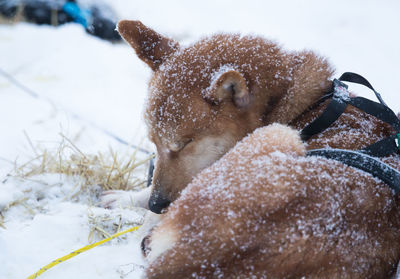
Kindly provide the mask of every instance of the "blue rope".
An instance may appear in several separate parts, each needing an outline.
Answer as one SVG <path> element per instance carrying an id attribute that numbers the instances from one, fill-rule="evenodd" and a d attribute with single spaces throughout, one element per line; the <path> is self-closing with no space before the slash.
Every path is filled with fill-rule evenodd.
<path id="1" fill-rule="evenodd" d="M 73 18 L 74 22 L 76 22 L 80 24 L 85 28 L 87 28 L 89 19 L 91 18 L 91 13 L 89 10 L 85 9 L 81 9 L 76 3 L 70 2 L 66 2 L 62 8 L 62 10 Z"/>

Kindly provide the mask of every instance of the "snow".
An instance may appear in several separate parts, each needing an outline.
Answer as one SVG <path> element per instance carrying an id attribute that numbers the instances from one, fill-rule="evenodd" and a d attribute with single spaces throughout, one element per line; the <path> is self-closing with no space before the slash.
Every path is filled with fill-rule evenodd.
<path id="1" fill-rule="evenodd" d="M 230 71 L 237 70 L 237 68 L 236 66 L 227 64 L 220 67 L 220 68 L 211 74 L 210 85 L 209 87 L 205 89 L 205 92 L 207 92 L 212 89 L 211 88 L 218 80 L 222 75 Z M 206 95 L 204 92 L 203 94 L 206 96 Z M 226 87 L 225 89 L 227 89 Z"/>
<path id="2" fill-rule="evenodd" d="M 0 278 L 24 278 L 55 259 L 87 244 L 94 220 L 112 219 L 103 223 L 110 228 L 122 218 L 125 228 L 142 221 L 143 210 L 108 210 L 97 207 L 99 191 L 79 192 L 78 196 L 71 197 L 79 188 L 79 178 L 50 175 L 35 177 L 35 181 L 22 181 L 5 176 L 13 169 L 13 161 L 23 162 L 32 156 L 32 150 L 24 134 L 24 130 L 35 145 L 54 147 L 60 142 L 59 132 L 71 138 L 81 132 L 77 143 L 80 149 L 89 153 L 107 150 L 109 146 L 121 152 L 133 152 L 130 148 L 122 145 L 103 132 L 106 130 L 134 144 L 139 144 L 149 150 L 155 149 L 148 141 L 142 113 L 146 97 L 147 83 L 151 73 L 150 69 L 134 55 L 133 49 L 124 44 L 112 44 L 87 35 L 78 24 L 68 24 L 57 28 L 20 23 L 15 25 L 0 25 L 0 68 L 41 96 L 35 99 L 12 84 L 0 73 L 0 128 L 0 211 L 16 201 L 24 201 L 3 212 L 5 229 L 0 227 Z M 106 0 L 114 8 L 119 19 L 138 19 L 156 30 L 185 44 L 194 42 L 200 38 L 219 31 L 259 34 L 277 41 L 287 49 L 310 48 L 327 57 L 336 68 L 337 77 L 346 70 L 356 72 L 366 77 L 396 113 L 400 109 L 399 96 L 400 84 L 392 77 L 399 73 L 400 55 L 400 37 L 398 32 L 400 3 L 395 0 L 382 2 L 377 0 L 337 1 L 331 4 L 318 0 L 296 1 L 248 1 L 245 5 L 240 1 L 150 1 Z M 129 234 L 121 240 L 116 240 L 80 255 L 44 273 L 40 278 L 140 278 L 143 264 L 139 247 L 142 235 L 138 232 Z M 350 84 L 350 90 L 373 99 L 372 91 Z"/>
<path id="3" fill-rule="evenodd" d="M 91 233 L 98 220 L 104 220 L 101 225 L 109 229 L 120 221 L 122 230 L 139 224 L 143 221 L 143 212 L 127 210 L 108 210 L 94 206 L 99 196 L 100 187 L 95 187 L 90 191 L 80 191 L 80 179 L 76 177 L 66 177 L 54 174 L 34 177 L 28 181 L 10 178 L 1 186 L 2 193 L 14 187 L 15 195 L 13 201 L 22 201 L 22 205 L 12 206 L 5 212 L 5 223 L 6 229 L 1 231 L 0 238 L 4 266 L 1 271 L 0 278 L 23 278 L 55 259 L 88 244 L 88 241 L 96 241 L 100 240 L 98 235 Z M 139 242 L 141 237 L 137 233 L 123 237 L 128 240 L 113 240 L 111 245 L 104 245 L 95 250 L 79 255 L 79 259 L 73 259 L 43 275 L 43 278 L 65 278 L 79 274 L 92 277 L 102 273 L 111 279 L 125 265 L 133 264 L 126 256 L 127 252 L 134 257 L 136 266 L 142 265 L 140 247 L 130 246 L 129 242 Z M 116 255 L 111 258 L 106 256 L 111 254 Z M 103 260 L 96 261 L 97 256 Z M 5 206 L 2 200 L 1 209 Z M 141 272 L 135 268 L 135 273 Z M 126 251 L 119 254 L 118 251 Z M 82 266 L 88 266 L 82 270 Z"/>

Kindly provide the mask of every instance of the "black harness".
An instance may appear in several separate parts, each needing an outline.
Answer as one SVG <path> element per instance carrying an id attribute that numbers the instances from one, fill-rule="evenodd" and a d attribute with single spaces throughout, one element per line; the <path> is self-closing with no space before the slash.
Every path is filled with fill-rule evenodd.
<path id="1" fill-rule="evenodd" d="M 380 95 L 364 77 L 354 73 L 346 72 L 338 79 L 334 79 L 332 91 L 321 99 L 320 102 L 330 98 L 332 99 L 322 114 L 304 128 L 301 132 L 301 140 L 306 141 L 315 135 L 325 130 L 338 119 L 349 104 L 389 124 L 394 129 L 396 133 L 377 142 L 363 149 L 355 151 L 351 150 L 337 149 L 328 148 L 311 150 L 307 152 L 307 156 L 319 156 L 339 161 L 350 166 L 363 170 L 380 179 L 390 186 L 396 193 L 400 193 L 400 172 L 376 158 L 377 157 L 382 157 L 399 152 L 400 134 L 400 121 L 393 111 L 387 106 Z M 349 97 L 348 86 L 341 81 L 357 83 L 365 86 L 373 90 L 380 103 L 375 102 L 362 97 Z M 151 159 L 148 174 L 147 186 L 151 186 L 154 168 L 154 159 Z"/>
<path id="2" fill-rule="evenodd" d="M 346 72 L 340 78 L 333 81 L 333 87 L 332 92 L 322 98 L 325 99 L 331 97 L 332 99 L 322 114 L 316 119 L 305 127 L 301 132 L 302 141 L 306 141 L 314 135 L 323 131 L 336 121 L 345 110 L 349 104 L 373 116 L 390 125 L 395 130 L 395 134 L 387 137 L 358 151 L 339 149 L 334 149 L 328 148 L 311 150 L 307 152 L 307 156 L 320 156 L 339 161 L 350 166 L 363 170 L 380 179 L 390 186 L 396 193 L 400 193 L 400 172 L 379 160 L 375 157 L 382 157 L 397 153 L 400 149 L 399 145 L 400 139 L 400 121 L 396 115 L 386 104 L 380 95 L 364 77 L 354 73 Z M 357 83 L 368 87 L 373 90 L 380 103 L 375 102 L 362 97 L 350 97 L 348 91 L 348 86 L 341 81 Z"/>

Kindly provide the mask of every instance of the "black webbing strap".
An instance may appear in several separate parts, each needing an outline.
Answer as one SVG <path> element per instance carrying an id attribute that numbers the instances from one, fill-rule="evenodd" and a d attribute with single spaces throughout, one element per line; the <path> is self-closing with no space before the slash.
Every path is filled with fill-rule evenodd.
<path id="1" fill-rule="evenodd" d="M 340 116 L 345 110 L 347 106 L 347 103 L 343 101 L 338 91 L 341 86 L 345 87 L 347 90 L 347 85 L 346 85 L 335 79 L 333 82 L 333 93 L 332 98 L 326 109 L 324 111 L 320 116 L 304 128 L 301 132 L 301 140 L 306 141 L 314 135 L 320 133 L 326 129 L 337 120 Z"/>
<path id="2" fill-rule="evenodd" d="M 314 121 L 309 125 L 304 128 L 301 132 L 301 140 L 306 141 L 314 135 L 322 132 L 337 120 L 342 113 L 343 113 L 347 106 L 347 103 L 341 102 L 334 98 L 332 98 L 326 110 Z"/>
<path id="3" fill-rule="evenodd" d="M 381 140 L 361 150 L 363 152 L 372 156 L 379 157 L 383 157 L 395 153 L 399 150 L 398 145 L 396 141 L 400 132 L 400 121 L 393 111 L 387 106 L 367 99 L 362 97 L 358 97 L 352 98 L 347 103 L 389 124 L 395 130 L 397 134 L 392 135 Z"/>
<path id="4" fill-rule="evenodd" d="M 305 141 L 314 135 L 328 128 L 344 111 L 348 103 L 349 104 L 389 124 L 397 133 L 385 138 L 361 150 L 356 151 L 337 149 L 321 149 L 311 150 L 307 152 L 307 156 L 321 156 L 330 159 L 337 160 L 348 165 L 365 171 L 382 180 L 398 193 L 400 193 L 400 172 L 379 160 L 372 157 L 381 157 L 390 155 L 399 151 L 400 131 L 400 121 L 394 112 L 386 105 L 381 96 L 366 79 L 359 75 L 354 73 L 346 72 L 338 79 L 333 81 L 333 95 L 332 100 L 320 117 L 319 117 L 305 127 L 301 132 L 301 138 Z M 352 82 L 364 85 L 373 90 L 380 103 L 375 102 L 361 97 L 350 98 L 347 91 L 347 86 L 340 81 L 345 81 Z"/>
<path id="5" fill-rule="evenodd" d="M 400 193 L 400 173 L 395 169 L 384 163 L 379 160 L 367 155 L 356 151 L 337 149 L 317 149 L 308 151 L 307 156 L 319 156 L 339 161 L 344 163 L 350 166 L 363 170 L 380 179 L 391 187 L 397 194 Z"/>
<path id="6" fill-rule="evenodd" d="M 345 81 L 349 82 L 356 83 L 363 85 L 371 89 L 375 94 L 380 103 L 386 106 L 387 107 L 386 103 L 383 100 L 381 96 L 372 86 L 369 82 L 368 80 L 367 80 L 363 77 L 362 76 L 355 73 L 350 72 L 346 72 L 338 79 L 341 81 Z"/>
<path id="7" fill-rule="evenodd" d="M 357 83 L 364 85 L 373 90 L 380 103 L 375 102 L 365 98 L 361 97 L 350 98 L 347 89 L 347 85 L 336 79 L 333 82 L 333 96 L 331 101 L 321 115 L 305 127 L 301 132 L 301 137 L 303 141 L 306 141 L 314 135 L 319 133 L 330 127 L 330 125 L 336 121 L 344 111 L 347 105 L 349 104 L 391 125 L 397 134 L 383 139 L 363 149 L 362 152 L 377 157 L 386 156 L 399 150 L 399 145 L 396 141 L 400 136 L 400 121 L 396 115 L 385 103 L 380 95 L 367 80 L 358 74 L 347 72 L 339 78 L 344 81 L 348 81 Z"/>
<path id="8" fill-rule="evenodd" d="M 398 150 L 398 145 L 396 141 L 398 140 L 398 135 L 392 135 L 372 144 L 361 150 L 359 151 L 376 157 L 384 157 L 397 152 Z"/>
<path id="9" fill-rule="evenodd" d="M 387 106 L 370 100 L 362 97 L 354 97 L 356 98 L 351 98 L 346 102 L 351 105 L 387 123 L 393 127 L 397 132 L 400 132 L 400 121 L 394 112 Z"/>

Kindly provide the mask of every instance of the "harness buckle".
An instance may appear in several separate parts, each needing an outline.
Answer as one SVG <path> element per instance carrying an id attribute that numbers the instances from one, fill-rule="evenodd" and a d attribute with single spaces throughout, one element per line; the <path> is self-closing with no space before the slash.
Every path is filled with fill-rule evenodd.
<path id="1" fill-rule="evenodd" d="M 350 99 L 350 98 L 348 90 L 348 85 L 344 83 L 337 79 L 334 79 L 333 82 L 333 98 L 337 99 L 339 101 L 346 103 L 351 100 Z"/>

